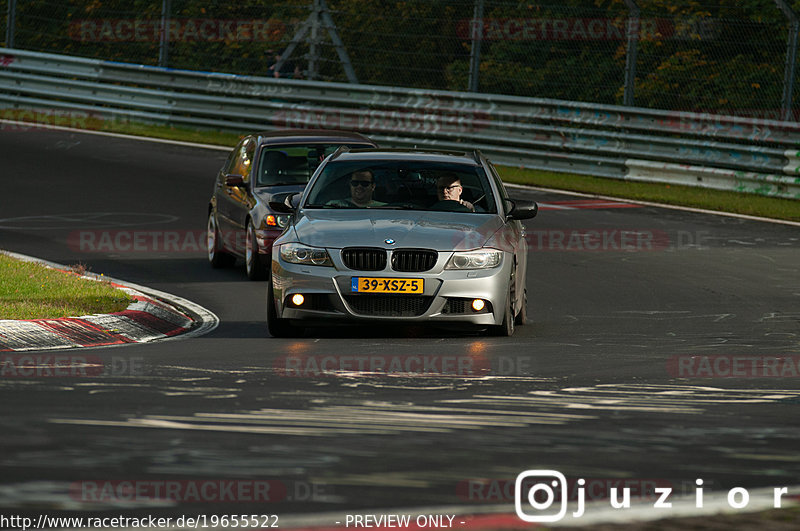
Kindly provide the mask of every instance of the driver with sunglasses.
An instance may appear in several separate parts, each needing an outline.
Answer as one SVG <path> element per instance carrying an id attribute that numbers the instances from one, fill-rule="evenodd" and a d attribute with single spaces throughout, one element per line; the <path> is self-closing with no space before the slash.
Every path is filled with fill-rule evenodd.
<path id="1" fill-rule="evenodd" d="M 329 201 L 327 205 L 335 206 L 363 208 L 383 206 L 387 204 L 372 199 L 375 188 L 375 183 L 372 171 L 366 169 L 352 172 L 349 183 L 351 196 L 349 199 L 341 199 Z"/>

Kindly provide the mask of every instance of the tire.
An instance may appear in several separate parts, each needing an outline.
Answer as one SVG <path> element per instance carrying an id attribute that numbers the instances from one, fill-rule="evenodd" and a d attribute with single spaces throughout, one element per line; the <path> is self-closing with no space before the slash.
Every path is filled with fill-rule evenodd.
<path id="1" fill-rule="evenodd" d="M 207 253 L 208 261 L 214 269 L 229 267 L 235 263 L 235 256 L 228 253 L 223 250 L 222 242 L 220 238 L 214 211 L 212 210 L 208 214 L 207 229 Z"/>
<path id="2" fill-rule="evenodd" d="M 512 336 L 515 328 L 515 317 L 513 311 L 513 278 L 511 279 L 503 320 L 503 322 L 499 325 L 493 325 L 489 327 L 489 332 L 490 336 L 508 337 Z"/>
<path id="3" fill-rule="evenodd" d="M 520 326 L 525 324 L 528 318 L 527 303 L 527 288 L 524 288 L 523 293 L 522 303 L 520 308 L 515 318 L 515 325 Z"/>
<path id="4" fill-rule="evenodd" d="M 246 235 L 246 242 L 245 263 L 247 275 L 250 280 L 257 281 L 266 279 L 269 271 L 267 265 L 259 252 L 258 245 L 255 234 L 255 230 L 251 221 L 249 221 L 247 226 Z"/>
<path id="5" fill-rule="evenodd" d="M 295 337 L 302 332 L 302 328 L 294 326 L 285 319 L 278 318 L 275 303 L 271 279 L 267 288 L 267 307 L 266 311 L 267 317 L 267 327 L 269 332 L 272 337 L 281 338 Z"/>

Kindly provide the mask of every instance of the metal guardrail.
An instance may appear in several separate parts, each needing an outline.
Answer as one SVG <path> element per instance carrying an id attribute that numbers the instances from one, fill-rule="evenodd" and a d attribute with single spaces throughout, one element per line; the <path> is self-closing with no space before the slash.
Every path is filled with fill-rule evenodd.
<path id="1" fill-rule="evenodd" d="M 446 149 L 480 148 L 497 163 L 615 178 L 689 185 L 800 199 L 800 123 L 785 122 L 508 96 L 317 82 L 178 70 L 0 48 L 0 108 L 74 111 L 106 120 L 137 121 L 244 131 L 290 128 L 331 128 L 364 132 L 385 146 L 434 146 Z"/>

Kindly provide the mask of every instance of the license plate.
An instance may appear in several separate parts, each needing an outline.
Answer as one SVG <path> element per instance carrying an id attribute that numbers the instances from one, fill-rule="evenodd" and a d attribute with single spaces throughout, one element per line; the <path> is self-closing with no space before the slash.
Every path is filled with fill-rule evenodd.
<path id="1" fill-rule="evenodd" d="M 422 294 L 424 286 L 424 279 L 411 279 L 363 277 L 351 277 L 351 291 L 361 293 L 389 293 L 412 294 Z"/>

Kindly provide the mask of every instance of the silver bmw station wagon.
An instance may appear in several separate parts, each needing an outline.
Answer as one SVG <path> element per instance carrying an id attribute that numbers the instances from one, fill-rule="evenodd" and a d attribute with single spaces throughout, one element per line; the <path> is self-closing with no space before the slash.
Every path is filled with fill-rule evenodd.
<path id="1" fill-rule="evenodd" d="M 478 152 L 456 153 L 409 150 L 356 149 L 340 148 L 322 162 L 302 194 L 290 193 L 274 197 L 269 207 L 291 215 L 288 227 L 273 244 L 270 281 L 267 292 L 267 322 L 270 333 L 277 337 L 295 336 L 311 325 L 330 325 L 337 321 L 448 324 L 461 324 L 487 329 L 493 335 L 512 336 L 515 324 L 525 323 L 527 298 L 526 287 L 527 246 L 521 221 L 536 216 L 538 208 L 534 201 L 511 200 L 493 165 Z"/>

